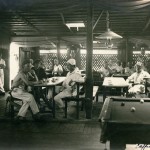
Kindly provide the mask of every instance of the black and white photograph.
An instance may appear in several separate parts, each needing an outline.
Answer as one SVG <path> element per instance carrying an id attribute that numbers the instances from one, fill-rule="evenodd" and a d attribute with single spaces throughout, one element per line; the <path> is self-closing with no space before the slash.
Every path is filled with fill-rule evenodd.
<path id="1" fill-rule="evenodd" d="M 150 0 L 0 0 L 0 104 L 0 150 L 150 150 Z"/>

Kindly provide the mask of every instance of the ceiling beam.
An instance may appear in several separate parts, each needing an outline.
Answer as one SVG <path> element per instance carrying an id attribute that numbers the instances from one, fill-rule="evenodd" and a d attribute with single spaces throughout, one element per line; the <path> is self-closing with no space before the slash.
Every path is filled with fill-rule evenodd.
<path id="1" fill-rule="evenodd" d="M 52 45 L 54 46 L 52 47 L 56 47 L 56 44 L 48 39 L 47 35 L 35 26 L 27 19 L 21 15 L 17 12 L 12 12 L 18 17 L 29 26 L 32 28 L 41 35 L 45 36 L 45 40 L 46 40 Z"/>
<path id="2" fill-rule="evenodd" d="M 41 35 L 45 36 L 45 40 L 46 40 L 52 45 L 54 46 L 52 47 L 56 47 L 56 44 L 54 42 L 50 41 L 49 40 L 47 36 L 44 34 L 46 33 L 44 33 L 35 26 L 29 21 L 24 17 L 17 12 L 10 9 L 8 10 L 14 14 L 14 15 L 18 17 L 29 26 L 33 28 L 34 30 L 35 28 L 35 32 L 36 31 Z M 8 8 L 8 5 L 6 1 L 2 0 L 3 5 L 7 8 Z M 15 33 L 14 32 L 14 34 L 15 34 Z"/>
<path id="3" fill-rule="evenodd" d="M 143 27 L 143 32 L 149 27 L 150 23 L 150 18 L 149 18 L 144 28 Z"/>
<path id="4" fill-rule="evenodd" d="M 65 18 L 64 17 L 63 13 L 60 13 L 60 15 L 63 23 L 73 34 L 73 31 L 69 28 L 67 27 L 69 26 L 66 26 Z"/>
<path id="5" fill-rule="evenodd" d="M 103 13 L 103 10 L 99 15 L 96 21 L 93 26 L 93 30 L 94 30 L 101 17 Z"/>

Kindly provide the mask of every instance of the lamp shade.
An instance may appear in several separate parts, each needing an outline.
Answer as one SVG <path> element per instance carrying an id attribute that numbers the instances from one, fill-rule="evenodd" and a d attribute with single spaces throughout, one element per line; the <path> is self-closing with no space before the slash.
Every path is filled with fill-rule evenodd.
<path id="1" fill-rule="evenodd" d="M 116 39 L 123 38 L 123 37 L 117 34 L 109 29 L 106 29 L 108 30 L 104 33 L 103 33 L 95 38 L 99 39 Z"/>

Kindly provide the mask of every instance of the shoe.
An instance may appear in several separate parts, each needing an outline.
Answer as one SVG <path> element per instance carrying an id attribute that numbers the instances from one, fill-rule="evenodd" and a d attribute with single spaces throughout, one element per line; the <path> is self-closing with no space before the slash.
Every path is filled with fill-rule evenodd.
<path id="1" fill-rule="evenodd" d="M 0 89 L 0 95 L 3 95 L 1 96 L 5 95 L 5 91 L 4 91 Z"/>
<path id="2" fill-rule="evenodd" d="M 59 108 L 56 110 L 60 113 L 64 113 L 65 112 L 65 108 Z"/>
<path id="3" fill-rule="evenodd" d="M 15 121 L 19 122 L 23 122 L 26 121 L 26 117 L 18 116 L 16 116 L 15 119 Z"/>
<path id="4" fill-rule="evenodd" d="M 44 106 L 40 106 L 39 110 L 40 110 L 41 113 L 44 112 L 46 107 Z"/>
<path id="5" fill-rule="evenodd" d="M 40 113 L 37 113 L 33 115 L 33 119 L 36 121 L 43 121 L 43 120 Z"/>

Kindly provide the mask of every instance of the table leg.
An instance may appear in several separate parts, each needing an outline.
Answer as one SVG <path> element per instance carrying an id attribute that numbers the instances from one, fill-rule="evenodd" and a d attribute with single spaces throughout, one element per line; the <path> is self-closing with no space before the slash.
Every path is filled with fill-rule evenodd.
<path id="1" fill-rule="evenodd" d="M 110 150 L 125 150 L 126 148 L 126 144 L 121 142 L 117 140 L 110 140 Z"/>
<path id="2" fill-rule="evenodd" d="M 104 103 L 106 96 L 106 87 L 103 87 L 103 103 Z"/>
<path id="3" fill-rule="evenodd" d="M 55 93 L 55 87 L 54 85 L 52 89 L 53 91 L 52 97 L 53 105 L 53 109 L 52 107 L 53 114 L 53 118 L 57 117 L 56 116 L 55 109 L 56 108 L 55 105 L 54 97 Z"/>

